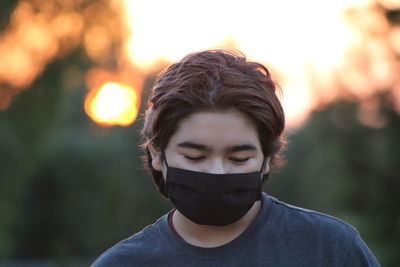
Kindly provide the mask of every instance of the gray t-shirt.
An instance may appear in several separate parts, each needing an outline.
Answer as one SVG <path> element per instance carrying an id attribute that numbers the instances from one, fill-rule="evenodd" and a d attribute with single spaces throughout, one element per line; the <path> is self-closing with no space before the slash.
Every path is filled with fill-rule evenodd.
<path id="1" fill-rule="evenodd" d="M 379 264 L 359 235 L 356 229 L 340 220 L 330 216 L 286 204 L 270 196 L 263 194 L 263 205 L 255 220 L 240 236 L 225 245 L 213 248 L 203 248 L 189 244 L 177 236 L 169 226 L 166 214 L 155 223 L 145 228 L 138 233 L 118 243 L 106 251 L 93 263 L 92 267 L 106 266 L 230 266 L 350 266 L 379 266 Z"/>

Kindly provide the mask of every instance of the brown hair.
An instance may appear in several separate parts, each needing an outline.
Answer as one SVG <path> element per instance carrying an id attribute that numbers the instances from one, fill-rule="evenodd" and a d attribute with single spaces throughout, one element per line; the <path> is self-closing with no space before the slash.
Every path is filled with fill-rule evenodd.
<path id="1" fill-rule="evenodd" d="M 163 151 L 182 120 L 191 114 L 199 111 L 235 109 L 247 115 L 256 125 L 262 148 L 265 157 L 271 157 L 271 169 L 282 165 L 281 150 L 285 143 L 283 132 L 285 123 L 284 114 L 281 104 L 276 95 L 278 87 L 271 77 L 270 73 L 266 67 L 259 63 L 247 61 L 244 55 L 238 52 L 222 50 L 208 50 L 189 54 L 178 62 L 171 65 L 159 74 L 150 95 L 142 133 L 145 139 L 143 146 L 146 153 L 146 160 L 151 171 L 153 179 L 158 188 L 162 188 L 164 180 L 161 172 L 155 170 L 151 164 L 152 159 L 148 147 L 150 143 L 155 147 Z M 161 194 L 166 197 L 164 193 L 160 190 Z"/>

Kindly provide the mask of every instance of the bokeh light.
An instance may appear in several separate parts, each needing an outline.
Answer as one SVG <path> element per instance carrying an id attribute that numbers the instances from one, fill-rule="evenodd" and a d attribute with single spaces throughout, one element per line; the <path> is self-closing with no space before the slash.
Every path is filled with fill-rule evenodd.
<path id="1" fill-rule="evenodd" d="M 107 82 L 97 90 L 91 91 L 85 101 L 85 110 L 90 117 L 96 122 L 103 125 L 117 125 L 126 126 L 131 124 L 136 118 L 138 111 L 137 103 L 138 99 L 135 90 L 128 86 L 112 82 Z"/>
<path id="2" fill-rule="evenodd" d="M 8 24 L 0 34 L 0 111 L 8 108 L 11 104 L 13 99 L 30 86 L 43 72 L 48 64 L 59 58 L 67 56 L 77 51 L 78 46 L 82 46 L 83 50 L 92 62 L 101 64 L 116 65 L 116 70 L 120 67 L 115 63 L 119 55 L 114 50 L 118 51 L 118 46 L 122 41 L 125 35 L 124 27 L 119 15 L 123 9 L 121 0 L 110 1 L 106 0 L 93 1 L 85 0 L 76 0 L 72 1 L 18 1 L 10 16 Z"/>

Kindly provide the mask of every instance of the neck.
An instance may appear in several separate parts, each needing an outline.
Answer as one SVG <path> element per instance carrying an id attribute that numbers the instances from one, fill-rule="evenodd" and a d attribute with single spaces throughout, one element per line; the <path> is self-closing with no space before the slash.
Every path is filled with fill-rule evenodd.
<path id="1" fill-rule="evenodd" d="M 246 230 L 256 217 L 261 207 L 261 201 L 256 201 L 246 215 L 234 223 L 224 226 L 218 226 L 200 225 L 191 221 L 176 209 L 172 217 L 172 222 L 178 234 L 187 242 L 193 245 L 201 247 L 215 247 L 223 245 L 233 240 Z"/>

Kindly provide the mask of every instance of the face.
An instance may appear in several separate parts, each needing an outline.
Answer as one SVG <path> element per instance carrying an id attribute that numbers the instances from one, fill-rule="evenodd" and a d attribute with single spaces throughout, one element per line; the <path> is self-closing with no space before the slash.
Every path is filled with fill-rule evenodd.
<path id="1" fill-rule="evenodd" d="M 201 172 L 220 174 L 227 173 L 242 173 L 260 171 L 264 157 L 262 151 L 256 128 L 253 122 L 244 114 L 235 110 L 221 112 L 219 111 L 207 111 L 195 113 L 189 116 L 180 123 L 178 129 L 171 137 L 165 151 L 165 156 L 169 166 L 184 169 Z M 160 152 L 150 146 L 150 151 L 152 155 L 152 165 L 154 169 L 163 172 L 163 176 L 166 177 L 166 166 L 162 159 Z M 269 158 L 266 159 L 263 175 L 269 172 Z"/>

